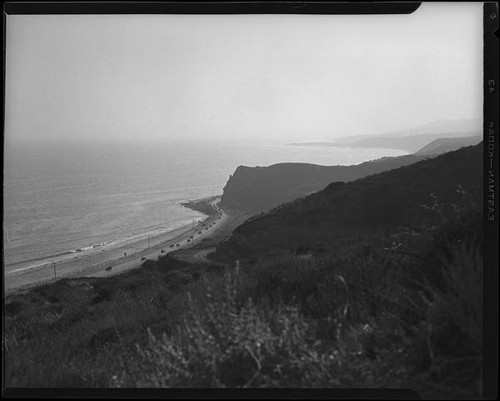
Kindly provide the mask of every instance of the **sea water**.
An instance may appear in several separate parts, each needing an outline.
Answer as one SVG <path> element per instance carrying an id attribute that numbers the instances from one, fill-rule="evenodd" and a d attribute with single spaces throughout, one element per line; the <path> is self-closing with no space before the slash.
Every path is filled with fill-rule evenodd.
<path id="1" fill-rule="evenodd" d="M 221 194 L 229 177 L 239 165 L 264 166 L 282 162 L 301 162 L 325 165 L 351 165 L 385 156 L 399 156 L 406 152 L 387 149 L 354 149 L 334 147 L 292 146 L 280 142 L 259 143 L 204 140 L 193 142 L 174 141 L 134 143 L 106 142 L 46 142 L 6 144 L 4 152 L 4 225 L 3 229 L 4 269 L 8 271 L 28 262 L 35 264 L 50 257 L 81 251 L 94 247 L 105 247 L 132 237 L 137 238 L 153 233 L 168 231 L 187 224 L 205 215 L 181 206 L 180 202 Z"/>

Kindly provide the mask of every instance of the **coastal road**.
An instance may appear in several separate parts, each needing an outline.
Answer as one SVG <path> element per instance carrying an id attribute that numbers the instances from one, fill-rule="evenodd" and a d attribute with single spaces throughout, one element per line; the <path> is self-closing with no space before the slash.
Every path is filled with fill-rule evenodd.
<path id="1" fill-rule="evenodd" d="M 145 260 L 156 260 L 159 256 L 163 256 L 176 250 L 189 248 L 195 246 L 199 241 L 212 235 L 216 230 L 220 228 L 227 219 L 227 214 L 219 207 L 220 197 L 210 203 L 217 213 L 209 217 L 193 229 L 173 239 L 166 244 L 150 248 L 150 249 L 134 256 L 117 264 L 113 264 L 111 270 L 106 270 L 105 266 L 101 271 L 81 275 L 87 277 L 106 277 L 118 274 L 133 269 L 141 268 Z M 163 248 L 164 252 L 160 252 Z"/>
<path id="2" fill-rule="evenodd" d="M 82 275 L 89 277 L 105 277 L 118 274 L 136 268 L 140 268 L 145 261 L 144 259 L 148 260 L 156 260 L 159 256 L 163 256 L 173 251 L 180 249 L 184 249 L 192 247 L 204 238 L 208 237 L 221 227 L 223 223 L 227 220 L 227 214 L 219 207 L 220 197 L 211 202 L 211 206 L 215 209 L 216 213 L 214 216 L 211 216 L 191 230 L 173 239 L 165 245 L 157 246 L 135 256 L 119 264 L 113 265 L 112 270 L 106 270 L 104 266 L 102 270 L 94 273 Z M 163 254 L 160 250 L 164 250 Z"/>
<path id="3" fill-rule="evenodd" d="M 193 228 L 179 230 L 179 234 L 159 244 L 160 240 L 156 237 L 152 237 L 150 242 L 151 246 L 147 249 L 132 249 L 135 253 L 129 252 L 127 257 L 116 258 L 116 253 L 113 259 L 104 259 L 102 254 L 98 264 L 92 265 L 92 258 L 97 258 L 97 256 L 90 256 L 86 258 L 81 258 L 82 262 L 88 259 L 90 263 L 83 269 L 81 264 L 73 267 L 69 267 L 64 270 L 58 268 L 57 273 L 57 278 L 74 277 L 105 277 L 118 274 L 136 268 L 140 268 L 144 262 L 144 259 L 155 260 L 160 256 L 165 255 L 175 250 L 188 248 L 193 246 L 203 239 L 211 235 L 220 228 L 227 219 L 227 214 L 219 207 L 220 197 L 211 202 L 211 206 L 215 209 L 215 214 L 207 218 Z M 50 266 L 49 268 L 31 271 L 18 275 L 10 277 L 5 277 L 5 288 L 6 292 L 36 285 L 47 282 L 54 281 L 53 271 Z"/>

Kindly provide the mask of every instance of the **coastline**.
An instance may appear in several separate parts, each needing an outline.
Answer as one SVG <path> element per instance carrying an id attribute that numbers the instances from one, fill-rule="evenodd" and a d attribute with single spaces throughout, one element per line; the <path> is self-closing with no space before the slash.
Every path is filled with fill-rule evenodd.
<path id="1" fill-rule="evenodd" d="M 221 195 L 214 196 L 186 201 L 180 202 L 178 203 L 182 206 L 198 212 L 200 212 L 208 216 L 212 216 L 218 212 L 211 206 L 212 202 L 223 196 Z"/>
<path id="2" fill-rule="evenodd" d="M 183 231 L 185 227 L 192 226 L 192 222 L 185 223 L 168 229 L 159 229 L 151 231 L 147 233 L 133 234 L 128 235 L 120 239 L 109 241 L 91 246 L 85 247 L 72 251 L 63 252 L 59 254 L 38 259 L 29 260 L 9 265 L 9 267 L 20 266 L 6 271 L 5 272 L 5 277 L 11 277 L 26 273 L 26 272 L 49 268 L 55 263 L 59 265 L 70 263 L 94 256 L 99 257 L 99 253 L 108 253 L 123 248 L 132 247 L 136 244 L 147 239 L 148 235 L 152 239 L 157 239 L 170 234 L 174 234 L 179 231 Z M 34 265 L 33 262 L 39 262 Z"/>
<path id="3" fill-rule="evenodd" d="M 201 199 L 179 202 L 182 206 L 198 211 L 187 204 L 203 204 L 214 209 L 212 216 L 205 214 L 205 218 L 199 219 L 195 226 L 192 221 L 181 226 L 155 234 L 140 235 L 139 237 L 126 238 L 116 242 L 113 248 L 96 247 L 83 251 L 80 255 L 64 259 L 54 263 L 50 262 L 35 266 L 28 267 L 4 273 L 5 289 L 10 292 L 19 289 L 35 286 L 61 278 L 86 276 L 101 271 L 107 271 L 111 274 L 115 274 L 119 271 L 124 271 L 134 267 L 130 264 L 145 257 L 150 258 L 154 254 L 163 255 L 190 244 L 189 237 L 195 235 L 199 230 L 201 226 L 212 220 L 220 217 L 216 204 L 221 197 L 209 197 Z M 127 268 L 116 268 L 121 265 Z M 209 234 L 205 230 L 203 234 Z M 210 229 L 210 233 L 214 230 Z"/>

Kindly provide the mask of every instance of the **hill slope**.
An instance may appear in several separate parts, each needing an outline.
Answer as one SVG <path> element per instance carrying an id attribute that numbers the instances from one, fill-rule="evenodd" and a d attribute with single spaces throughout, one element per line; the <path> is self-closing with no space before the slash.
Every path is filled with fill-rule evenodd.
<path id="1" fill-rule="evenodd" d="M 398 137 L 376 137 L 363 139 L 348 145 L 348 146 L 353 147 L 376 148 L 380 148 L 401 149 L 410 152 L 416 152 L 421 148 L 438 139 L 452 139 L 457 133 L 452 132 L 448 133 L 433 133 L 410 136 Z M 476 136 L 477 132 L 466 132 L 467 137 Z"/>
<path id="2" fill-rule="evenodd" d="M 462 137 L 478 135 L 482 132 L 482 121 L 479 119 L 460 119 L 448 120 L 444 119 L 397 131 L 382 135 L 359 135 L 340 137 L 328 142 L 310 142 L 294 143 L 290 145 L 299 146 L 339 146 L 362 147 L 374 147 L 403 149 L 411 152 L 415 151 L 420 147 L 424 146 L 434 139 L 450 137 Z"/>
<path id="3" fill-rule="evenodd" d="M 350 237 L 400 226 L 418 227 L 423 224 L 435 225 L 453 213 L 453 208 L 467 208 L 473 203 L 479 206 L 482 181 L 481 171 L 482 161 L 482 148 L 480 144 L 473 147 L 468 147 L 433 158 L 347 183 L 337 182 L 331 184 L 321 191 L 281 206 L 261 216 L 250 219 L 235 230 L 232 236 L 221 249 L 229 249 L 237 253 L 257 253 L 276 248 L 291 249 L 297 246 L 332 242 L 339 238 Z"/>
<path id="4" fill-rule="evenodd" d="M 444 153 L 460 149 L 462 147 L 469 146 L 473 146 L 481 142 L 482 138 L 481 136 L 471 136 L 469 137 L 441 138 L 434 141 L 425 146 L 415 153 L 415 155 L 435 155 Z"/>
<path id="5" fill-rule="evenodd" d="M 351 166 L 323 166 L 301 163 L 285 163 L 277 164 L 266 167 L 253 167 L 239 166 L 229 179 L 224 189 L 221 202 L 223 207 L 236 210 L 255 213 L 268 210 L 279 205 L 320 190 L 330 183 L 336 181 L 350 181 L 381 172 L 407 165 L 423 160 L 424 156 L 407 155 L 399 157 L 381 159 Z"/>

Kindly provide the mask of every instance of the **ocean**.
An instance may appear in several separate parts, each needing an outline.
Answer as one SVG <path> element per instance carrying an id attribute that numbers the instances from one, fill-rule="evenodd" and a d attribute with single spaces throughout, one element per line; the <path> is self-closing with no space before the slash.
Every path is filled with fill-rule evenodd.
<path id="1" fill-rule="evenodd" d="M 388 149 L 354 149 L 333 147 L 295 146 L 274 142 L 267 143 L 216 141 L 194 142 L 120 143 L 101 142 L 97 143 L 30 143 L 6 144 L 4 158 L 4 270 L 9 271 L 20 265 L 38 264 L 48 258 L 100 246 L 110 246 L 131 237 L 144 239 L 148 234 L 169 231 L 203 218 L 203 214 L 181 206 L 180 202 L 221 194 L 229 177 L 239 165 L 264 166 L 282 162 L 301 162 L 325 165 L 350 165 L 386 156 L 399 156 L 407 152 Z"/>

